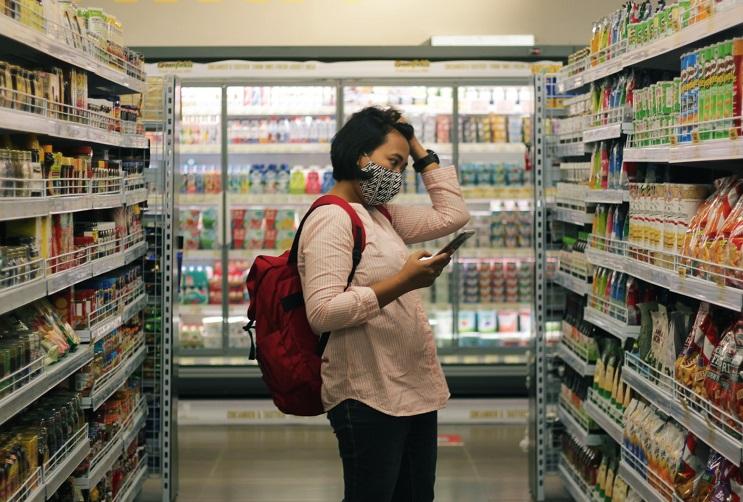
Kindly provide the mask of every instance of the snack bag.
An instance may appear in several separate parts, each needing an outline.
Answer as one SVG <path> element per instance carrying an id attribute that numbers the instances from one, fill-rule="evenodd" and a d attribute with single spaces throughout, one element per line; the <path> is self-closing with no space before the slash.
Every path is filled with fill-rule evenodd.
<path id="1" fill-rule="evenodd" d="M 715 189 L 699 208 L 695 216 L 689 222 L 681 247 L 681 255 L 689 257 L 693 257 L 693 250 L 697 247 L 697 243 L 701 237 L 704 228 L 706 227 L 709 215 L 717 203 L 718 199 L 723 191 L 731 182 L 732 178 L 723 178 L 714 181 Z M 683 263 L 690 264 L 689 259 Z"/>
<path id="2" fill-rule="evenodd" d="M 694 494 L 691 500 L 696 501 L 706 501 L 711 494 L 718 472 L 725 461 L 723 457 L 718 452 L 711 451 L 709 459 L 705 468 L 704 472 L 699 481 L 696 485 Z"/>
<path id="3" fill-rule="evenodd" d="M 690 432 L 686 437 L 681 457 L 677 466 L 673 482 L 677 495 L 683 500 L 687 502 L 692 501 L 694 493 L 694 487 L 698 484 L 700 477 L 704 471 L 705 464 L 709 456 L 709 447 Z"/>
<path id="4" fill-rule="evenodd" d="M 700 357 L 706 336 L 707 331 L 715 329 L 710 313 L 710 305 L 704 302 L 702 302 L 697 313 L 681 354 L 677 359 L 675 365 L 675 377 L 678 382 L 689 388 L 693 387 L 698 358 Z"/>
<path id="5" fill-rule="evenodd" d="M 715 240 L 722 232 L 726 222 L 736 206 L 743 191 L 743 180 L 738 179 L 731 183 L 729 187 L 721 191 L 721 195 L 709 213 L 708 218 L 700 239 L 696 243 L 697 248 L 692 250 L 695 257 L 702 261 L 699 266 L 703 272 L 701 276 L 713 280 L 720 277 L 719 270 L 703 262 L 713 262 L 713 256 L 712 245 Z"/>
<path id="6" fill-rule="evenodd" d="M 743 419 L 743 319 L 739 318 L 735 325 L 731 328 L 735 339 L 736 347 L 736 352 L 732 359 L 730 370 L 731 372 L 729 379 L 730 388 L 729 392 L 728 407 L 729 412 L 734 416 Z"/>
<path id="7" fill-rule="evenodd" d="M 733 358 L 736 353 L 736 341 L 733 326 L 731 326 L 724 334 L 720 342 L 715 348 L 710 359 L 704 378 L 704 394 L 711 403 L 723 409 L 728 409 L 729 393 L 730 384 L 729 379 L 730 375 L 727 369 L 731 366 Z"/>

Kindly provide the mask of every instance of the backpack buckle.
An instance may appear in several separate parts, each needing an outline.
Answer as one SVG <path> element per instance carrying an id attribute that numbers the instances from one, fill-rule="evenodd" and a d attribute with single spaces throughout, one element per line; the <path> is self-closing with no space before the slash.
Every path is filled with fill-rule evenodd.
<path id="1" fill-rule="evenodd" d="M 253 334 L 254 328 L 254 321 L 250 320 L 247 325 L 243 326 L 243 330 L 247 332 L 250 338 L 250 343 L 249 360 L 256 360 L 257 356 L 257 349 L 255 343 Z"/>

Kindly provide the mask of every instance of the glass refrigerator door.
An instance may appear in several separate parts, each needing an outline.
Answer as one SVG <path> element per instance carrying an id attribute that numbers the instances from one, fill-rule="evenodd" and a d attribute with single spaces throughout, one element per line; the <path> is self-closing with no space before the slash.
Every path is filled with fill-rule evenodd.
<path id="1" fill-rule="evenodd" d="M 368 106 L 392 106 L 403 112 L 406 119 L 415 129 L 416 135 L 424 146 L 437 152 L 440 157 L 442 165 L 450 165 L 453 161 L 452 129 L 453 111 L 453 87 L 439 86 L 388 86 L 348 86 L 344 88 L 344 112 L 347 119 L 354 113 Z M 453 284 L 453 266 L 440 276 L 433 286 L 424 292 L 429 317 L 443 361 L 447 362 L 446 356 L 456 345 L 454 325 L 454 293 L 451 288 Z M 430 204 L 430 200 L 423 185 L 410 164 L 406 170 L 402 192 L 393 202 L 411 204 Z M 434 252 L 444 246 L 452 236 L 414 246 Z"/>
<path id="2" fill-rule="evenodd" d="M 497 362 L 521 362 L 531 334 L 531 306 L 533 290 L 534 264 L 532 245 L 533 221 L 533 203 L 531 170 L 527 158 L 528 144 L 531 140 L 531 118 L 533 103 L 533 88 L 525 86 L 471 86 L 459 88 L 459 159 L 460 181 L 472 215 L 471 225 L 477 232 L 477 237 L 470 240 L 456 258 L 458 300 L 457 323 L 458 347 L 469 360 L 480 363 Z M 475 348 L 480 350 L 477 358 L 473 357 Z"/>
<path id="3" fill-rule="evenodd" d="M 458 88 L 458 143 L 460 181 L 472 215 L 470 226 L 477 231 L 476 238 L 471 239 L 456 257 L 456 286 L 458 302 L 456 317 L 457 346 L 463 361 L 475 363 L 522 363 L 531 331 L 531 307 L 533 287 L 534 261 L 532 247 L 533 221 L 532 181 L 527 152 L 531 136 L 532 88 L 525 86 L 470 86 Z"/>
<path id="4" fill-rule="evenodd" d="M 246 322 L 246 306 L 248 301 L 244 286 L 247 269 L 258 254 L 278 255 L 291 247 L 299 220 L 314 199 L 331 189 L 334 184 L 330 162 L 330 142 L 336 131 L 336 86 L 232 86 L 227 88 L 227 141 L 228 145 L 227 190 L 227 216 L 229 316 L 227 324 L 229 348 L 244 352 L 250 341 L 241 328 Z"/>
<path id="5" fill-rule="evenodd" d="M 221 131 L 222 87 L 181 87 L 181 102 L 182 118 L 179 141 L 179 153 L 180 170 L 176 186 L 176 204 L 179 227 L 179 234 L 182 239 L 182 256 L 179 295 L 178 321 L 179 333 L 179 356 L 190 356 L 220 355 L 223 351 L 222 262 L 222 251 L 221 213 L 223 199 L 221 157 Z"/>

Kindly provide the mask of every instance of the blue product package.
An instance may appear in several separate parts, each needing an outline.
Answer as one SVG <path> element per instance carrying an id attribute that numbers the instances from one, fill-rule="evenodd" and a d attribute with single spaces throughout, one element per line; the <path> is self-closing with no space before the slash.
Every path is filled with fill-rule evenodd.
<path id="1" fill-rule="evenodd" d="M 477 163 L 476 166 L 476 174 L 475 172 L 476 184 L 479 186 L 491 186 L 493 181 L 492 176 L 492 171 L 490 168 L 490 164 L 484 163 Z"/>
<path id="2" fill-rule="evenodd" d="M 322 188 L 322 192 L 325 193 L 329 192 L 333 188 L 335 184 L 335 180 L 333 176 L 332 170 L 327 170 L 323 172 Z"/>

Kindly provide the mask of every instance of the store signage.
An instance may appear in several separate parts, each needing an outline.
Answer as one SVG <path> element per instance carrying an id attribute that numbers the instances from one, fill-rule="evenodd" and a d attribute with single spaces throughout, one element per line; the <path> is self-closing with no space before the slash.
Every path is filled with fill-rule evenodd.
<path id="1" fill-rule="evenodd" d="M 147 72 L 149 76 L 177 75 L 186 80 L 206 79 L 211 80 L 244 79 L 299 78 L 330 79 L 391 78 L 414 74 L 416 78 L 497 78 L 501 77 L 531 78 L 533 64 L 522 62 L 488 61 L 465 61 L 433 62 L 421 59 L 389 61 L 385 60 L 325 63 L 313 61 L 304 62 L 288 61 L 245 61 L 233 60 L 201 64 L 184 61 L 164 62 L 147 65 Z"/>

